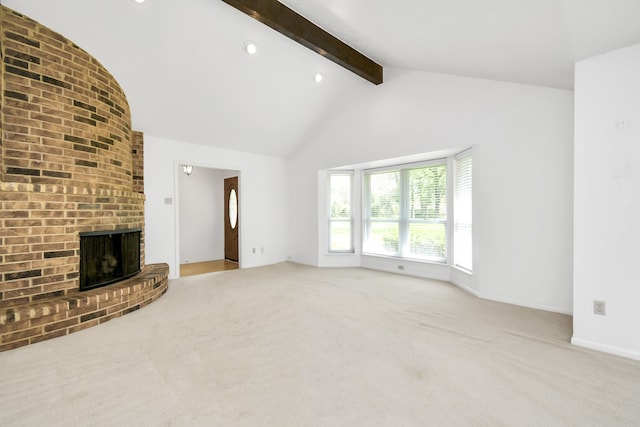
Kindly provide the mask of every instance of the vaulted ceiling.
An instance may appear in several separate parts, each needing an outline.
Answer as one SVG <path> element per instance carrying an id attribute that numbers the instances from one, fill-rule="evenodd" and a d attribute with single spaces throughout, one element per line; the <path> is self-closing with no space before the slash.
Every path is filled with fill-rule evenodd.
<path id="1" fill-rule="evenodd" d="M 237 150 L 283 157 L 291 155 L 310 130 L 319 126 L 354 85 L 367 85 L 374 91 L 377 87 L 247 16 L 219 0 L 147 0 L 142 5 L 130 0 L 0 0 L 2 4 L 27 15 L 71 39 L 103 63 L 123 86 L 131 105 L 134 128 L 155 136 Z M 405 69 L 446 73 L 572 90 L 574 61 L 640 42 L 640 0 L 280 0 L 286 5 L 388 69 Z M 249 56 L 243 49 L 247 41 L 254 41 L 259 51 Z M 320 71 L 324 76 L 322 83 L 315 83 L 314 77 Z"/>

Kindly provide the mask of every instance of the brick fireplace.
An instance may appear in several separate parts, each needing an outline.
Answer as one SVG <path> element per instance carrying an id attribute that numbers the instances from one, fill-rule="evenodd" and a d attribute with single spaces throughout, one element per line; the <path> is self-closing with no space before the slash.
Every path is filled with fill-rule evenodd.
<path id="1" fill-rule="evenodd" d="M 167 289 L 168 266 L 164 264 L 144 265 L 144 226 L 143 133 L 132 131 L 129 106 L 123 91 L 111 74 L 94 58 L 66 38 L 30 19 L 0 5 L 0 52 L 2 56 L 0 104 L 0 204 L 0 352 L 84 329 L 138 309 L 160 297 Z M 140 273 L 100 288 L 80 292 L 80 234 L 119 232 L 124 230 L 139 230 L 139 253 Z"/>

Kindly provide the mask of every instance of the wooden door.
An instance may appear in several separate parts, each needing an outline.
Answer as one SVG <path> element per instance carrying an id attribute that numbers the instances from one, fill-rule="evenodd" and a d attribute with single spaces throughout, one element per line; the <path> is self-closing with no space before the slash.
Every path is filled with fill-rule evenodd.
<path id="1" fill-rule="evenodd" d="M 224 179 L 224 189 L 225 193 L 224 202 L 225 242 L 225 258 L 237 262 L 239 258 L 238 255 L 238 239 L 239 217 L 238 176 Z"/>

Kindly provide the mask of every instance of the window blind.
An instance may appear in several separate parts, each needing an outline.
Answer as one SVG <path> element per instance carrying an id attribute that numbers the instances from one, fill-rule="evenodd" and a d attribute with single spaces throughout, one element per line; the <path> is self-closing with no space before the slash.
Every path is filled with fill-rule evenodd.
<path id="1" fill-rule="evenodd" d="M 434 162 L 427 166 L 404 165 L 400 170 L 366 171 L 364 178 L 365 185 L 364 252 L 368 253 L 442 262 L 446 261 L 447 208 L 446 199 L 446 163 Z"/>
<path id="2" fill-rule="evenodd" d="M 456 156 L 455 161 L 455 178 L 454 201 L 454 265 L 471 272 L 473 267 L 472 232 L 472 154 L 470 149 Z"/>

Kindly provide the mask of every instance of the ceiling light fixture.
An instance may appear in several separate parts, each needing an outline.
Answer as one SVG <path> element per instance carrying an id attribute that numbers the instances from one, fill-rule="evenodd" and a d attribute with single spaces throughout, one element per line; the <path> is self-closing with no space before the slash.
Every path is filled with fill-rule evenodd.
<path id="1" fill-rule="evenodd" d="M 323 79 L 323 74 L 319 73 L 317 73 L 314 78 L 314 79 L 316 83 L 320 83 Z"/>
<path id="2" fill-rule="evenodd" d="M 182 165 L 183 172 L 187 175 L 189 176 L 193 171 L 193 166 L 191 165 Z"/>
<path id="3" fill-rule="evenodd" d="M 135 3 L 141 4 L 145 2 L 145 0 L 134 0 Z"/>
<path id="4" fill-rule="evenodd" d="M 247 42 L 244 47 L 247 53 L 248 53 L 251 55 L 255 54 L 257 51 L 257 46 L 252 42 Z"/>

